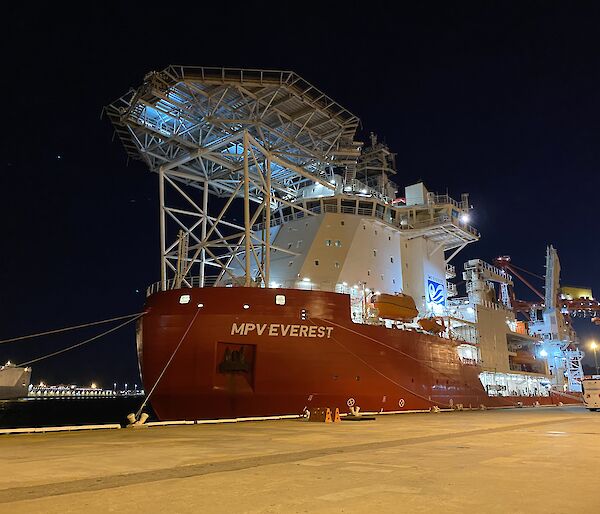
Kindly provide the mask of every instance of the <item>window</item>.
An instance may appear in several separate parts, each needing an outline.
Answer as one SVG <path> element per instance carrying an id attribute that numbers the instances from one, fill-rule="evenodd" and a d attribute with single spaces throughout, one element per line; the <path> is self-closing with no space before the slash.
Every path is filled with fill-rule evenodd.
<path id="1" fill-rule="evenodd" d="M 393 263 L 394 263 L 394 258 L 392 257 L 390 257 L 390 262 Z"/>
<path id="2" fill-rule="evenodd" d="M 392 283 L 395 284 L 396 283 L 394 278 L 393 280 L 392 278 Z"/>
<path id="3" fill-rule="evenodd" d="M 388 236 L 388 240 L 391 241 L 391 236 Z"/>
<path id="4" fill-rule="evenodd" d="M 370 276 L 371 272 L 371 270 L 367 270 L 367 275 Z"/>
<path id="5" fill-rule="evenodd" d="M 285 305 L 286 301 L 286 299 L 285 295 L 276 295 L 275 297 L 275 301 L 276 305 Z"/>
<path id="6" fill-rule="evenodd" d="M 337 247 L 341 247 L 342 245 L 341 241 L 340 240 L 336 240 L 335 242 L 335 246 Z"/>
<path id="7" fill-rule="evenodd" d="M 381 274 L 380 277 L 383 282 L 384 279 L 384 274 Z"/>
<path id="8" fill-rule="evenodd" d="M 336 268 L 339 268 L 340 267 L 340 263 L 336 261 L 334 264 L 335 269 Z"/>
<path id="9" fill-rule="evenodd" d="M 366 225 L 363 225 L 362 229 L 363 227 L 363 230 L 366 230 Z"/>
<path id="10" fill-rule="evenodd" d="M 374 231 L 375 235 L 379 235 L 378 234 L 377 230 Z"/>
<path id="11" fill-rule="evenodd" d="M 289 261 L 288 263 L 288 267 L 291 267 L 293 265 L 293 261 Z"/>
<path id="12" fill-rule="evenodd" d="M 302 240 L 298 240 L 297 244 L 297 248 L 301 248 L 302 246 L 303 241 Z"/>
<path id="13" fill-rule="evenodd" d="M 373 256 L 376 257 L 377 257 L 377 250 L 373 250 Z"/>
<path id="14" fill-rule="evenodd" d="M 319 260 L 315 260 L 314 263 L 315 266 L 319 266 Z"/>
<path id="15" fill-rule="evenodd" d="M 293 243 L 289 242 L 291 243 L 288 243 L 288 249 L 291 249 Z"/>
<path id="16" fill-rule="evenodd" d="M 325 245 L 329 247 L 330 246 L 332 245 L 332 240 L 328 239 L 326 240 L 325 241 Z"/>
<path id="17" fill-rule="evenodd" d="M 180 304 L 186 304 L 190 302 L 191 296 L 188 294 L 184 294 L 180 296 L 179 301 Z"/>
<path id="18" fill-rule="evenodd" d="M 346 225 L 345 224 L 345 223 L 342 219 L 340 222 L 341 227 L 342 226 Z"/>

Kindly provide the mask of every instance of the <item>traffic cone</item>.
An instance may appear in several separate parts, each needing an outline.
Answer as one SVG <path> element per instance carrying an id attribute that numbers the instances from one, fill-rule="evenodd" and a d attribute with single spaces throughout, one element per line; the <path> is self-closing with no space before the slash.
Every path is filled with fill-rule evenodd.
<path id="1" fill-rule="evenodd" d="M 341 422 L 340 414 L 339 409 L 340 408 L 336 408 L 335 410 L 334 423 L 338 423 Z"/>
<path id="2" fill-rule="evenodd" d="M 325 419 L 325 423 L 332 423 L 332 419 L 331 410 L 330 408 L 327 408 L 326 413 Z"/>

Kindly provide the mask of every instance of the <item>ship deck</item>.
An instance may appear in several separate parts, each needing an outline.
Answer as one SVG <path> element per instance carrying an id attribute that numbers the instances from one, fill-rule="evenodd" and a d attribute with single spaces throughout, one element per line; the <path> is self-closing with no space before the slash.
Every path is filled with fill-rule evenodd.
<path id="1" fill-rule="evenodd" d="M 599 465 L 597 447 L 600 434 L 600 413 L 590 412 L 579 406 L 379 416 L 376 421 L 344 422 L 336 424 L 312 423 L 300 420 L 261 421 L 230 424 L 175 426 L 63 433 L 0 435 L 0 512 L 23 513 L 107 512 L 161 512 L 363 512 L 375 510 L 389 512 L 567 512 L 573 509 L 592 512 L 600 505 L 596 481 L 591 474 Z"/>

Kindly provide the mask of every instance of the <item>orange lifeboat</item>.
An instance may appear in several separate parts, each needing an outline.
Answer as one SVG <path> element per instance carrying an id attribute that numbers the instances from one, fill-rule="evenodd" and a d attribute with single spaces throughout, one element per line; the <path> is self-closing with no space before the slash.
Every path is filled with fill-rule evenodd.
<path id="1" fill-rule="evenodd" d="M 512 362 L 516 364 L 534 364 L 539 362 L 532 353 L 528 351 L 518 350 L 515 356 L 512 357 Z"/>
<path id="2" fill-rule="evenodd" d="M 373 306 L 378 310 L 378 316 L 381 318 L 406 322 L 410 322 L 417 316 L 418 312 L 414 300 L 411 296 L 400 293 L 396 295 L 384 294 L 376 295 L 372 302 Z"/>
<path id="3" fill-rule="evenodd" d="M 433 333 L 438 334 L 444 331 L 446 327 L 444 322 L 442 318 L 438 317 L 432 317 L 428 318 L 423 318 L 418 321 L 419 325 L 425 330 Z"/>

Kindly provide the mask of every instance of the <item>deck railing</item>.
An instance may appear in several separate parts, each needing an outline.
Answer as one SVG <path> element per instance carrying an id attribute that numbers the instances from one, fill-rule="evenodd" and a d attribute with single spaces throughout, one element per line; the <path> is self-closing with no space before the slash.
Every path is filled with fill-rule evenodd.
<path id="1" fill-rule="evenodd" d="M 431 218 L 410 222 L 405 219 L 398 216 L 394 219 L 389 215 L 389 211 L 375 208 L 361 208 L 361 207 L 331 204 L 324 204 L 322 209 L 320 205 L 309 209 L 299 210 L 284 216 L 276 215 L 272 217 L 270 224 L 271 228 L 277 226 L 296 220 L 306 218 L 312 214 L 333 213 L 351 214 L 378 219 L 391 226 L 403 231 L 426 228 L 449 223 L 462 230 L 466 231 L 475 236 L 479 237 L 479 232 L 473 227 L 465 223 L 459 221 L 457 217 L 451 216 L 445 214 Z M 266 223 L 263 222 L 253 225 L 252 230 L 256 232 L 262 232 L 266 227 Z"/>

